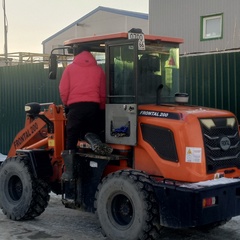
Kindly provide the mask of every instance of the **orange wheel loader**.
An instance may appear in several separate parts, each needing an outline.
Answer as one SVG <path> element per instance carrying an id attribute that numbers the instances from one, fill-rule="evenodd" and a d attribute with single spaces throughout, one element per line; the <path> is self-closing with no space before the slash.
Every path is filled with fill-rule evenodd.
<path id="1" fill-rule="evenodd" d="M 78 150 L 74 157 L 74 178 L 66 181 L 61 176 L 66 171 L 64 158 L 66 134 L 65 129 L 67 118 L 65 106 L 48 103 L 31 102 L 25 105 L 26 118 L 25 127 L 16 135 L 6 160 L 0 165 L 0 203 L 3 213 L 9 218 L 15 220 L 33 219 L 43 213 L 48 204 L 50 191 L 57 194 L 62 194 L 62 201 L 65 206 L 95 213 L 104 235 L 114 240 L 160 239 L 162 227 L 179 228 L 213 228 L 229 221 L 232 217 L 240 215 L 240 154 L 238 122 L 235 115 L 229 111 L 189 105 L 189 94 L 179 92 L 179 45 L 182 39 L 148 35 L 144 35 L 140 29 L 132 29 L 128 32 L 74 39 L 65 41 L 64 57 L 53 50 L 50 59 L 49 78 L 56 78 L 57 70 L 63 60 L 71 61 L 74 50 L 81 46 L 87 46 L 105 71 L 107 84 L 107 97 L 104 115 L 99 116 L 99 137 L 114 150 L 111 154 L 105 155 L 96 154 L 92 149 L 90 144 L 80 138 L 78 144 Z"/>

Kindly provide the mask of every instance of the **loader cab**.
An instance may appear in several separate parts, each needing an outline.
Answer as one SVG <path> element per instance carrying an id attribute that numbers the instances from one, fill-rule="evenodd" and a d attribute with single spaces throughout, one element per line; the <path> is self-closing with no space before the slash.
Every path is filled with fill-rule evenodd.
<path id="1" fill-rule="evenodd" d="M 128 145 L 133 146 L 137 144 L 137 125 L 138 105 L 149 104 L 158 104 L 173 102 L 175 93 L 179 91 L 179 44 L 184 41 L 181 39 L 164 37 L 149 35 L 145 35 L 138 29 L 133 29 L 127 33 L 120 33 L 102 36 L 97 36 L 85 38 L 69 40 L 64 43 L 69 53 L 74 50 L 74 47 L 82 46 L 86 45 L 98 62 L 105 70 L 107 85 L 107 96 L 105 130 L 107 143 Z"/>
<path id="2" fill-rule="evenodd" d="M 152 36 L 143 36 L 139 44 L 140 34 L 138 33 L 136 38 L 120 39 L 119 40 L 106 42 L 106 65 L 107 87 L 106 122 L 106 143 L 121 144 L 133 146 L 137 144 L 137 127 L 138 105 L 149 104 L 155 104 L 170 103 L 175 101 L 175 93 L 179 91 L 179 42 L 171 42 L 168 38 L 163 41 L 159 38 Z"/>
<path id="3" fill-rule="evenodd" d="M 162 85 L 161 102 L 164 103 L 174 102 L 175 98 L 174 99 L 175 94 L 179 89 L 179 47 L 176 45 L 168 43 L 155 44 L 148 41 L 144 49 L 138 49 L 138 42 L 131 40 L 125 40 L 117 42 L 107 43 L 106 56 L 106 67 L 108 94 L 108 103 L 126 103 L 149 104 L 157 104 L 157 92 L 160 85 Z"/>

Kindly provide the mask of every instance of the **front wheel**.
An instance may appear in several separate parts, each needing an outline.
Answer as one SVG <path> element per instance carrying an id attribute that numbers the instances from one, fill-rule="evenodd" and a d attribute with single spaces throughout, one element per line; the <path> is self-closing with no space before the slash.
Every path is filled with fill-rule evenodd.
<path id="1" fill-rule="evenodd" d="M 4 214 L 9 218 L 13 220 L 22 220 L 31 219 L 40 215 L 45 209 L 47 207 L 50 196 L 49 195 L 50 189 L 48 185 L 44 180 L 35 178 L 32 173 L 29 161 L 29 159 L 22 157 L 14 157 L 5 160 L 2 164 L 0 168 L 0 187 L 1 191 L 0 198 L 0 205 Z"/>
<path id="2" fill-rule="evenodd" d="M 118 240 L 122 239 L 126 240 L 149 239 L 157 239 L 160 230 L 159 215 L 157 204 L 150 178 L 142 172 L 134 170 L 124 170 L 111 174 L 104 178 L 102 182 L 99 186 L 96 195 L 95 207 L 96 209 L 96 214 L 101 226 L 104 235 L 108 236 L 111 239 Z"/>

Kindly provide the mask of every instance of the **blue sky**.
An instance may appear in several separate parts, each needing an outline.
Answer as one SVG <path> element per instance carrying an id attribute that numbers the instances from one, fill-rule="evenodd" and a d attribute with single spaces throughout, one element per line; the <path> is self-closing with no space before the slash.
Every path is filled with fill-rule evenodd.
<path id="1" fill-rule="evenodd" d="M 7 44 L 9 53 L 18 52 L 29 52 L 42 53 L 42 41 L 54 34 L 99 6 L 139 12 L 148 13 L 148 0 L 87 0 L 20 0 L 5 0 L 5 6 L 8 23 Z M 4 0 L 2 0 L 2 6 L 0 10 L 0 54 L 4 54 L 4 17 L 3 4 Z"/>

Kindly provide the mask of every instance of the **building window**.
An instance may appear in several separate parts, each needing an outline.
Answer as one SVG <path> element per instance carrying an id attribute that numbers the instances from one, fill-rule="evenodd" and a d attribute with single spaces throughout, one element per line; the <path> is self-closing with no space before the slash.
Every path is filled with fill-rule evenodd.
<path id="1" fill-rule="evenodd" d="M 223 36 L 223 15 L 222 13 L 220 14 L 204 16 L 201 17 L 201 41 L 208 40 L 217 39 L 221 39 Z"/>

